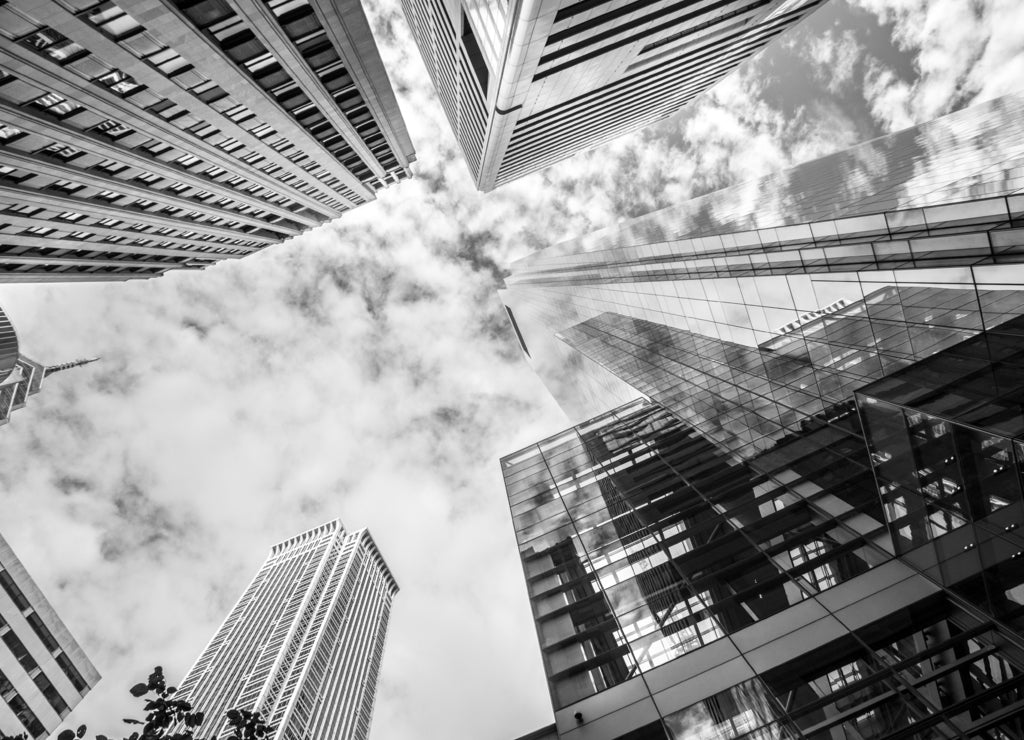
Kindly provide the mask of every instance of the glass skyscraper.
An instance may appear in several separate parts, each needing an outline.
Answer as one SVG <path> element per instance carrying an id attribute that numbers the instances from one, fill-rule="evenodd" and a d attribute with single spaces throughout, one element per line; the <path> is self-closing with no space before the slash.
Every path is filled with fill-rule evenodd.
<path id="1" fill-rule="evenodd" d="M 1024 102 L 1014 95 L 536 253 L 515 265 L 502 296 L 523 351 L 571 416 L 590 420 L 501 461 L 554 705 L 557 737 L 593 740 L 688 738 L 1015 738 L 1024 736 L 1024 638 L 1024 540 L 1017 534 L 1024 510 L 1024 185 Z"/>
<path id="2" fill-rule="evenodd" d="M 398 587 L 368 531 L 347 532 L 337 519 L 275 545 L 261 568 L 180 685 L 178 695 L 206 714 L 204 724 L 195 730 L 196 737 L 217 737 L 226 732 L 225 713 L 231 709 L 257 710 L 274 730 L 272 740 L 364 740 L 368 735 L 391 606 Z"/>
<path id="3" fill-rule="evenodd" d="M 813 352 L 835 321 L 826 314 L 846 306 L 861 307 L 864 327 L 877 321 L 934 324 L 934 312 L 893 306 L 887 315 L 872 307 L 881 295 L 910 296 L 913 301 L 926 300 L 918 289 L 965 290 L 966 303 L 944 320 L 965 336 L 1019 313 L 1021 287 L 1024 283 L 1024 194 L 1024 97 L 1011 95 L 751 182 L 747 182 L 542 250 L 514 264 L 501 295 L 527 359 L 572 419 L 585 419 L 647 391 L 594 358 L 595 344 L 580 345 L 582 334 L 595 331 L 585 322 L 632 319 L 757 350 L 785 344 L 782 353 Z M 870 334 L 883 367 L 917 356 L 903 334 Z M 865 373 L 863 365 L 846 367 L 837 358 L 830 367 L 840 374 Z"/>

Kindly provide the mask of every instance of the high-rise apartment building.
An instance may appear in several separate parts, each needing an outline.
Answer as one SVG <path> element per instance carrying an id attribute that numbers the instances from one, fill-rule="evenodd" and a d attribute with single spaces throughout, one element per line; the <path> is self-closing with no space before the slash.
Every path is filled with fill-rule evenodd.
<path id="1" fill-rule="evenodd" d="M 1019 527 L 1024 510 L 1024 130 L 1024 100 L 1014 95 L 536 253 L 515 266 L 503 296 L 523 352 L 572 417 L 591 420 L 502 460 L 508 493 L 555 712 L 557 737 L 592 740 L 680 740 L 684 738 L 961 738 L 1003 740 L 1024 736 L 1024 559 Z"/>
<path id="2" fill-rule="evenodd" d="M 24 407 L 29 396 L 38 393 L 45 378 L 57 372 L 93 362 L 97 358 L 75 361 L 53 366 L 46 366 L 21 354 L 16 333 L 12 324 L 4 311 L 0 307 L 0 427 L 8 422 L 13 412 Z"/>
<path id="3" fill-rule="evenodd" d="M 355 0 L 75 0 L 11 0 L 0 7 L 0 281 L 119 280 L 157 276 L 170 269 L 198 269 L 224 259 L 237 258 L 289 238 L 373 199 L 377 190 L 408 176 L 414 152 L 362 7 Z"/>
<path id="4" fill-rule="evenodd" d="M 821 0 L 716 0 L 663 2 L 654 0 L 530 0 L 518 3 L 501 0 L 403 0 L 404 11 L 441 101 L 479 189 L 486 191 L 672 115 L 821 4 Z"/>
<path id="5" fill-rule="evenodd" d="M 23 735 L 34 739 L 44 737 L 53 731 L 99 680 L 100 676 L 5 540 L 0 535 L 0 640 L 3 644 L 0 648 L 0 735 Z"/>
<path id="6" fill-rule="evenodd" d="M 226 730 L 225 712 L 237 708 L 261 712 L 263 719 L 274 728 L 273 740 L 364 740 L 368 734 L 392 601 L 399 588 L 366 529 L 348 533 L 337 519 L 273 546 L 270 555 L 180 685 L 178 695 L 205 713 L 205 722 L 196 731 L 196 737 L 216 737 Z"/>

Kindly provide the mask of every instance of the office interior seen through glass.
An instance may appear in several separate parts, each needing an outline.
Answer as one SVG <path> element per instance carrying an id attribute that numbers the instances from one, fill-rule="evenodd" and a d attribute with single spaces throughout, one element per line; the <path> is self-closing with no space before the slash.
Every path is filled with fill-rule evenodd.
<path id="1" fill-rule="evenodd" d="M 1018 528 L 1024 515 L 1024 230 L 1022 100 L 1014 95 L 536 253 L 515 265 L 502 296 L 525 356 L 571 416 L 587 421 L 501 461 L 555 713 L 552 737 L 591 740 L 714 738 L 970 738 L 1000 740 L 1024 737 L 1024 540 Z"/>
<path id="2" fill-rule="evenodd" d="M 158 276 L 171 269 L 196 269 L 252 253 L 296 235 L 375 198 L 375 192 L 408 176 L 415 154 L 361 3 L 329 0 L 71 0 L 7 0 L 0 9 L 0 282 L 123 280 Z"/>

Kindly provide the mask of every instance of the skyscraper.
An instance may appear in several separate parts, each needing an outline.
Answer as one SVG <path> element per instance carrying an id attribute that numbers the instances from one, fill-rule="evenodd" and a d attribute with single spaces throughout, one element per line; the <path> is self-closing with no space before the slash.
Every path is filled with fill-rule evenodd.
<path id="1" fill-rule="evenodd" d="M 377 190 L 408 176 L 414 152 L 361 5 L 355 0 L 138 0 L 100 1 L 12 0 L 0 7 L 0 204 L 3 214 L 0 281 L 119 280 L 157 276 L 170 269 L 198 269 L 223 259 L 241 257 L 298 234 L 373 199 Z"/>
<path id="2" fill-rule="evenodd" d="M 1024 607 L 1023 539 L 1016 532 L 1024 509 L 1020 475 L 1024 449 L 1000 432 L 972 427 L 985 400 L 963 405 L 958 386 L 966 379 L 949 368 L 996 345 L 1005 351 L 987 370 L 1002 375 L 1022 362 L 1024 346 L 1007 353 L 1005 338 L 993 333 L 976 337 L 907 369 L 895 386 L 870 388 L 828 415 L 805 417 L 805 428 L 748 461 L 737 462 L 701 433 L 657 404 L 637 400 L 502 459 L 502 466 L 555 715 L 555 736 L 563 740 L 675 740 L 753 738 L 961 738 L 1007 740 L 1024 736 L 1024 643 L 1019 626 Z M 1024 386 L 1019 371 L 1013 387 L 1003 386 L 989 397 L 1005 409 Z M 891 406 L 896 386 L 904 391 L 898 402 L 928 400 L 915 408 Z M 962 404 L 951 417 L 932 414 L 958 401 Z"/>
<path id="3" fill-rule="evenodd" d="M 912 288 L 940 288 L 967 298 L 963 309 L 945 319 L 965 337 L 1021 311 L 1019 291 L 1024 284 L 1022 165 L 1024 161 L 1024 97 L 1017 95 L 997 99 L 772 175 L 715 192 L 534 253 L 514 264 L 501 295 L 525 356 L 572 419 L 581 421 L 642 394 L 669 393 L 660 381 L 641 383 L 644 366 L 599 358 L 594 332 L 602 332 L 604 348 L 622 347 L 622 331 L 611 332 L 610 323 L 638 320 L 644 330 L 657 327 L 778 354 L 810 353 L 830 331 L 835 311 L 862 310 L 864 321 L 878 317 L 913 323 L 939 321 L 924 305 L 911 312 L 882 296 L 917 296 Z M 910 345 L 905 328 L 861 338 L 879 351 L 885 369 L 923 357 L 929 350 Z M 867 377 L 864 364 L 845 367 L 836 355 L 829 372 Z M 639 324 L 631 357 L 646 363 Z M 875 301 L 888 305 L 895 304 L 884 317 Z"/>
<path id="4" fill-rule="evenodd" d="M 516 265 L 503 297 L 522 350 L 570 415 L 588 421 L 501 461 L 561 738 L 652 740 L 691 738 L 1014 738 L 1024 736 L 1024 646 L 1019 619 L 1024 612 L 1024 540 L 1017 534 L 1024 504 L 1024 228 L 1022 100 L 1013 95 L 537 253 Z"/>
<path id="5" fill-rule="evenodd" d="M 820 5 L 821 0 L 750 0 L 706 2 L 635 0 L 534 0 L 522 3 L 480 0 L 446 3 L 431 0 L 403 0 L 404 12 L 479 190 L 491 189 L 671 115 Z"/>
<path id="6" fill-rule="evenodd" d="M 24 407 L 28 397 L 39 392 L 44 379 L 57 372 L 90 363 L 99 358 L 74 361 L 53 366 L 45 366 L 21 354 L 17 337 L 12 324 L 4 311 L 0 307 L 0 427 L 8 422 L 13 412 Z"/>
<path id="7" fill-rule="evenodd" d="M 100 679 L 98 673 L 2 536 L 0 536 L 0 641 L 3 645 L 0 649 L 0 733 L 11 735 L 25 734 L 31 738 L 41 738 L 52 732 Z"/>
<path id="8" fill-rule="evenodd" d="M 205 723 L 196 730 L 196 737 L 215 737 L 226 727 L 225 711 L 236 708 L 258 711 L 274 729 L 274 740 L 306 739 L 363 740 L 368 734 L 392 601 L 399 588 L 366 529 L 348 533 L 336 519 L 273 546 L 270 555 L 180 685 L 179 694 L 205 713 Z"/>

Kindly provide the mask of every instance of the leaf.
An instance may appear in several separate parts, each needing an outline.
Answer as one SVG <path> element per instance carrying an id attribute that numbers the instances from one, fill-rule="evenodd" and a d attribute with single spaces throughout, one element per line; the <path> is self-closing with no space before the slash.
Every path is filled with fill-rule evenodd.
<path id="1" fill-rule="evenodd" d="M 82 738 L 85 734 L 87 730 L 86 726 L 83 724 L 78 727 L 75 734 L 78 739 Z"/>
<path id="2" fill-rule="evenodd" d="M 141 721 L 133 719 L 128 718 L 124 718 L 123 721 L 126 724 L 135 725 L 139 725 L 143 724 Z M 60 738 L 57 739 L 60 740 Z"/>
<path id="3" fill-rule="evenodd" d="M 97 734 L 95 740 L 109 740 L 109 739 L 106 735 Z"/>
<path id="4" fill-rule="evenodd" d="M 61 731 L 58 735 L 57 740 L 75 740 L 75 734 L 73 730 L 68 729 Z"/>
<path id="5" fill-rule="evenodd" d="M 131 695 L 137 698 L 145 695 L 149 690 L 149 686 L 144 683 L 136 683 L 130 690 Z"/>

